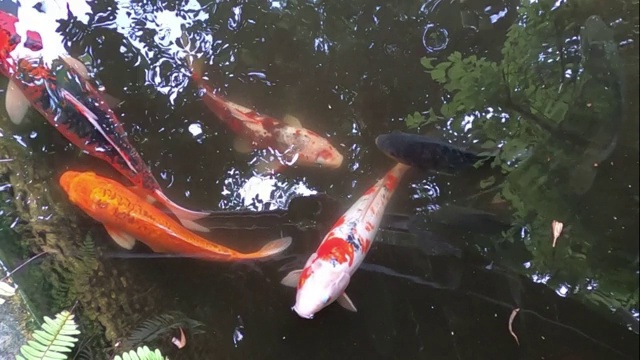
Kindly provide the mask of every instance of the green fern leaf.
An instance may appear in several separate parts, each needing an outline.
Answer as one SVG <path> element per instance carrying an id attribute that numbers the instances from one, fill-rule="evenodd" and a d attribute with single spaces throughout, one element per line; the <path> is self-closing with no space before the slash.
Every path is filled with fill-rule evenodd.
<path id="1" fill-rule="evenodd" d="M 147 346 L 142 346 L 144 347 L 139 347 L 136 351 L 132 350 L 123 354 L 115 357 L 114 360 L 167 360 L 161 353 L 158 349 L 152 352 Z"/>
<path id="2" fill-rule="evenodd" d="M 135 329 L 131 333 L 126 339 L 124 339 L 121 345 L 123 349 L 131 349 L 143 344 L 152 342 L 166 335 L 172 331 L 180 327 L 184 329 L 188 329 L 193 336 L 204 332 L 198 328 L 205 324 L 189 318 L 181 312 L 174 311 L 163 314 L 157 315 L 145 321 Z"/>
<path id="3" fill-rule="evenodd" d="M 77 327 L 73 314 L 66 310 L 56 314 L 55 320 L 45 316 L 41 329 L 37 330 L 33 333 L 33 340 L 30 340 L 20 348 L 20 355 L 15 356 L 17 360 L 64 360 L 68 358 L 67 353 L 71 352 L 75 344 L 78 340 L 77 335 L 81 334 Z"/>

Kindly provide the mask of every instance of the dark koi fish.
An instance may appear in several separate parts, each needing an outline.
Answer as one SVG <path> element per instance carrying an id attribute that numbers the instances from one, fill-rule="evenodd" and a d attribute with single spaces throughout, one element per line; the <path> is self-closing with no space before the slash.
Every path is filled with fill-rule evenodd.
<path id="1" fill-rule="evenodd" d="M 134 184 L 133 189 L 151 201 L 156 200 L 173 212 L 183 225 L 193 230 L 210 231 L 193 221 L 207 216 L 209 212 L 198 212 L 186 209 L 174 203 L 164 195 L 157 181 L 134 147 L 129 142 L 125 131 L 115 114 L 107 104 L 102 93 L 86 78 L 86 69 L 80 62 L 69 57 L 53 59 L 47 66 L 42 59 L 14 58 L 11 53 L 23 40 L 16 30 L 17 17 L 0 11 L 0 72 L 10 80 L 7 92 L 7 110 L 12 120 L 17 123 L 21 121 L 29 106 L 33 106 L 44 117 L 66 138 L 85 153 L 107 162 Z M 34 50 L 41 46 L 37 41 L 41 38 L 32 32 L 27 39 Z"/>
<path id="2" fill-rule="evenodd" d="M 469 151 L 464 150 L 449 144 L 427 136 L 412 134 L 397 131 L 391 133 L 378 136 L 375 141 L 378 148 L 388 156 L 401 163 L 424 170 L 433 171 L 438 171 L 451 174 L 459 172 L 473 166 L 477 161 L 491 158 L 477 155 Z"/>

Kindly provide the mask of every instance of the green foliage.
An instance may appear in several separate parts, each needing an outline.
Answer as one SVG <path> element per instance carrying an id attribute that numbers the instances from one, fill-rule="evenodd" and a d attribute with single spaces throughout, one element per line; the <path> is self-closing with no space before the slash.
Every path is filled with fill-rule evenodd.
<path id="1" fill-rule="evenodd" d="M 445 128 L 450 122 L 454 131 L 463 132 L 471 116 L 473 124 L 468 131 L 480 143 L 485 155 L 498 151 L 493 164 L 505 177 L 490 176 L 480 182 L 480 189 L 496 190 L 494 202 L 506 201 L 511 206 L 514 228 L 497 241 L 523 240 L 532 257 L 530 269 L 514 269 L 531 275 L 554 274 L 546 284 L 555 288 L 566 286 L 585 301 L 617 308 L 638 308 L 638 277 L 633 266 L 615 261 L 608 262 L 602 249 L 612 247 L 591 231 L 581 218 L 580 209 L 574 202 L 592 187 L 596 172 L 593 164 L 608 156 L 622 118 L 621 107 L 624 100 L 620 60 L 614 38 L 608 25 L 582 26 L 594 12 L 594 3 L 589 0 L 574 3 L 543 0 L 520 5 L 517 18 L 507 32 L 500 59 L 496 60 L 453 52 L 444 59 L 423 58 L 419 61 L 428 75 L 445 90 L 444 102 L 433 116 Z M 567 225 L 558 246 L 552 247 L 550 224 L 555 219 Z M 427 124 L 427 120 L 417 112 L 407 117 L 406 127 L 414 129 Z M 605 50 L 593 52 L 591 57 L 573 55 L 588 52 L 591 46 Z M 620 19 L 621 24 L 629 23 L 637 25 L 637 12 L 632 20 Z M 588 290 L 587 282 L 593 282 L 595 290 Z M 527 229 L 527 236 L 520 235 L 522 226 Z M 582 39 L 578 48 L 575 39 Z"/>
<path id="2" fill-rule="evenodd" d="M 33 333 L 34 340 L 29 340 L 27 344 L 23 345 L 20 350 L 21 355 L 15 356 L 19 360 L 25 360 L 48 359 L 52 360 L 63 359 L 68 359 L 67 353 L 71 352 L 78 339 L 80 332 L 72 314 L 69 311 L 65 310 L 55 315 L 55 320 L 45 316 L 41 329 L 37 330 Z"/>
<path id="3" fill-rule="evenodd" d="M 74 319 L 74 315 L 70 311 L 64 310 L 51 319 L 45 315 L 42 327 L 33 333 L 34 340 L 30 340 L 20 348 L 20 354 L 16 356 L 16 360 L 63 360 L 68 358 L 78 340 L 81 333 Z M 146 346 L 141 346 L 134 350 L 129 351 L 115 357 L 114 360 L 164 360 L 165 358 L 158 349 L 152 351 Z M 145 323 L 147 330 L 146 334 L 137 334 L 145 339 L 150 341 L 166 332 L 160 331 L 149 331 L 148 329 L 154 326 L 159 327 L 171 327 L 175 322 L 174 318 L 180 314 L 176 313 L 160 316 Z M 91 349 L 85 345 L 91 342 L 91 337 L 85 343 L 82 350 L 73 359 L 94 359 L 95 357 Z M 189 319 L 180 319 L 185 326 L 201 326 L 199 322 Z"/>
<path id="4" fill-rule="evenodd" d="M 53 294 L 54 303 L 60 307 L 64 307 L 68 306 L 79 297 L 82 292 L 89 288 L 89 282 L 98 264 L 96 258 L 95 244 L 89 233 L 81 245 L 77 255 L 67 258 L 65 264 L 66 268 L 57 270 L 57 285 Z"/>
<path id="5" fill-rule="evenodd" d="M 405 121 L 407 127 L 411 128 L 415 128 L 426 122 L 426 120 L 423 116 L 423 115 L 418 112 L 416 112 L 413 114 L 408 115 Z"/>
<path id="6" fill-rule="evenodd" d="M 124 353 L 115 357 L 114 360 L 164 360 L 165 358 L 158 349 L 152 351 L 146 346 L 140 347 L 134 351 L 133 350 Z"/>
<path id="7" fill-rule="evenodd" d="M 126 349 L 132 349 L 142 344 L 149 344 L 165 336 L 171 332 L 179 328 L 185 329 L 189 329 L 192 335 L 200 334 L 205 332 L 199 328 L 205 324 L 189 318 L 181 312 L 174 311 L 157 315 L 143 322 L 136 328 L 130 334 L 121 344 L 121 348 Z"/>

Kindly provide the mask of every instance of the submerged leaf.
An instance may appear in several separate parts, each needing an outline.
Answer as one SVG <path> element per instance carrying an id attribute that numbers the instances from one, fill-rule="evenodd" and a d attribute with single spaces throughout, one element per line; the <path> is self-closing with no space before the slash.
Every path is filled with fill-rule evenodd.
<path id="1" fill-rule="evenodd" d="M 484 189 L 494 184 L 496 180 L 495 176 L 491 176 L 487 178 L 480 181 L 480 188 L 483 189 Z"/>
<path id="2" fill-rule="evenodd" d="M 431 63 L 431 62 L 436 59 L 432 58 L 422 57 L 420 61 L 422 66 L 426 69 L 429 70 L 433 69 L 434 67 Z"/>
<path id="3" fill-rule="evenodd" d="M 187 341 L 184 333 L 182 329 L 183 328 L 179 328 L 180 332 L 180 339 L 175 338 L 175 337 L 172 338 L 172 342 L 178 349 L 182 349 L 185 345 L 186 347 L 186 341 Z"/>
<path id="4" fill-rule="evenodd" d="M 422 125 L 426 122 L 426 119 L 419 112 L 415 112 L 412 114 L 408 115 L 405 121 L 407 127 L 410 128 L 416 128 Z"/>
<path id="5" fill-rule="evenodd" d="M 179 312 L 168 312 L 170 313 L 161 314 L 145 321 L 135 329 L 131 333 L 127 338 L 122 341 L 122 349 L 132 349 L 139 345 L 145 343 L 147 344 L 169 334 L 172 331 L 178 328 L 188 329 L 192 335 L 202 333 L 199 328 L 203 323 L 189 318 L 185 315 Z"/>
<path id="6" fill-rule="evenodd" d="M 558 238 L 561 234 L 563 229 L 563 223 L 555 220 L 552 221 L 553 242 L 552 247 L 555 247 Z"/>
<path id="7" fill-rule="evenodd" d="M 514 338 L 517 344 L 520 345 L 519 342 L 519 340 L 517 336 L 514 332 L 512 326 L 514 320 L 517 314 L 520 310 L 520 308 L 517 308 L 512 311 L 512 312 L 509 319 L 508 328 L 510 333 Z"/>

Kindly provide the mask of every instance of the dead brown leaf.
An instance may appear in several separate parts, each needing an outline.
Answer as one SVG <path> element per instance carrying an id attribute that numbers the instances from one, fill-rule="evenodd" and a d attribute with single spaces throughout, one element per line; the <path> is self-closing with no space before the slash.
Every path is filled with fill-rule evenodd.
<path id="1" fill-rule="evenodd" d="M 182 349 L 185 345 L 186 347 L 186 338 L 182 328 L 178 328 L 180 329 L 180 339 L 178 339 L 174 337 L 172 338 L 172 342 L 178 349 Z"/>
<path id="2" fill-rule="evenodd" d="M 563 229 L 563 223 L 555 220 L 552 221 L 553 242 L 552 247 L 555 247 L 558 238 L 561 234 Z"/>
<path id="3" fill-rule="evenodd" d="M 512 325 L 515 318 L 517 314 L 520 310 L 520 308 L 515 308 L 512 312 L 509 319 L 508 328 L 510 333 L 514 338 L 517 344 L 520 345 L 519 342 L 519 340 L 517 336 L 513 331 Z"/>

